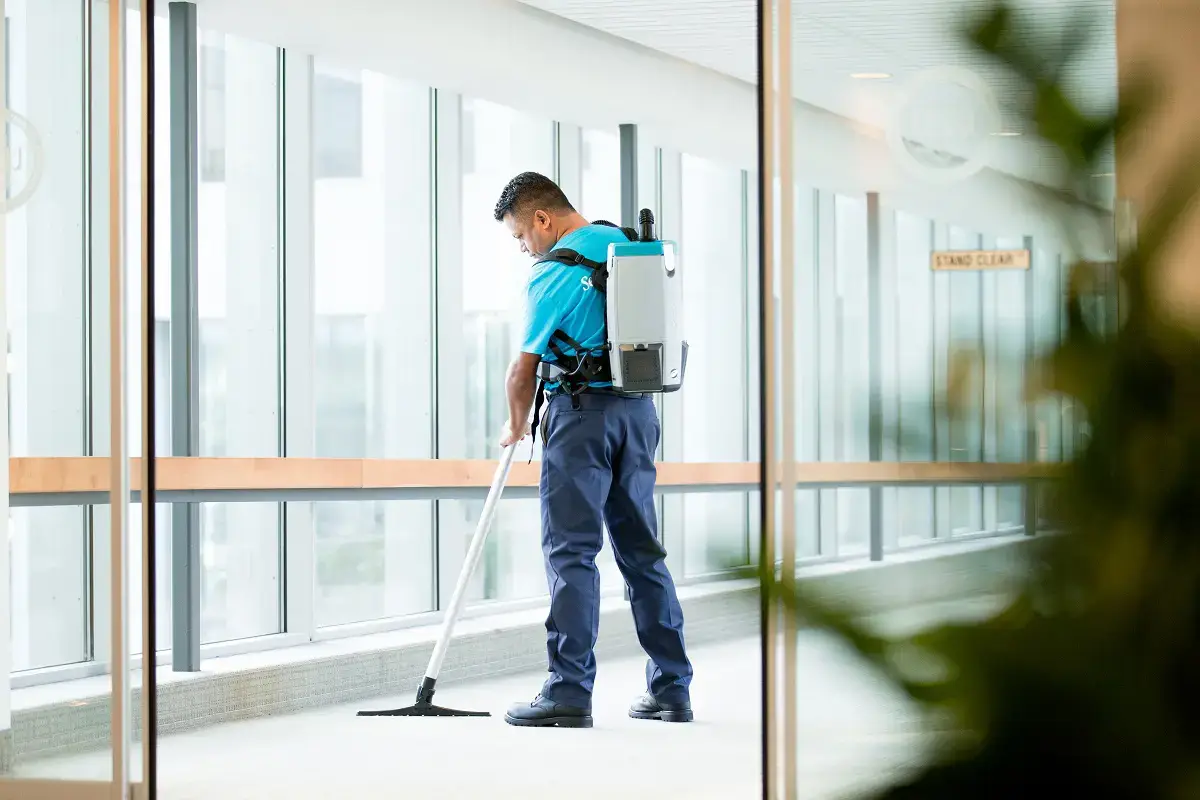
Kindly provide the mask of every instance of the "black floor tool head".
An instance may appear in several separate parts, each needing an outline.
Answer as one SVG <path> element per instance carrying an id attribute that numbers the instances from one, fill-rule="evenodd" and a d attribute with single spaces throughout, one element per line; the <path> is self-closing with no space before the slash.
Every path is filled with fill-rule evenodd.
<path id="1" fill-rule="evenodd" d="M 452 709 L 430 704 L 417 704 L 411 706 L 395 709 L 371 711 L 359 711 L 356 716 L 365 717 L 378 717 L 382 716 L 391 717 L 397 716 L 418 717 L 490 717 L 490 712 L 482 711 L 471 711 Z"/>

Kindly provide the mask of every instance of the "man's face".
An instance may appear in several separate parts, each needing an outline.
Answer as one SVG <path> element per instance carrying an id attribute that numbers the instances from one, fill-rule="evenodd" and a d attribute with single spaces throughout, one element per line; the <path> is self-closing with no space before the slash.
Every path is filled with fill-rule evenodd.
<path id="1" fill-rule="evenodd" d="M 544 257 L 556 243 L 557 239 L 553 231 L 552 219 L 546 211 L 538 210 L 520 217 L 512 213 L 506 214 L 502 220 L 513 237 L 519 241 L 522 252 L 534 258 Z"/>

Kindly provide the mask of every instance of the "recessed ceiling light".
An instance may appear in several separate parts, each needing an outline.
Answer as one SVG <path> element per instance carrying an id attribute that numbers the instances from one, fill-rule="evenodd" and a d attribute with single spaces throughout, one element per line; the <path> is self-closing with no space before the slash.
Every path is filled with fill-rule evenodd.
<path id="1" fill-rule="evenodd" d="M 1010 131 L 1001 131 L 997 132 L 994 132 L 990 135 L 1001 137 L 1018 137 L 1022 135 L 1020 132 Z"/>
<path id="2" fill-rule="evenodd" d="M 863 72 L 859 73 L 852 73 L 851 77 L 855 79 L 868 80 L 882 80 L 889 79 L 893 76 L 889 73 L 881 72 Z"/>
<path id="3" fill-rule="evenodd" d="M 1097 173 L 1092 175 L 1092 177 L 1097 178 L 1110 178 L 1115 177 L 1115 173 L 1111 172 L 1106 172 L 1104 173 Z"/>

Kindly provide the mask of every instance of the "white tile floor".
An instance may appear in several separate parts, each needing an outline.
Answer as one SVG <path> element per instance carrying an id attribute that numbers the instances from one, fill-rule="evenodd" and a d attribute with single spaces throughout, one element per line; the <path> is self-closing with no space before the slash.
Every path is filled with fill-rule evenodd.
<path id="1" fill-rule="evenodd" d="M 541 674 L 442 686 L 437 699 L 444 704 L 492 711 L 494 717 L 482 719 L 357 718 L 356 709 L 409 704 L 412 696 L 219 726 L 162 739 L 159 752 L 160 796 L 166 800 L 298 800 L 366 798 L 516 798 L 556 796 L 585 798 L 755 798 L 760 791 L 759 643 L 751 638 L 693 650 L 695 724 L 677 725 L 630 720 L 625 713 L 628 701 L 641 689 L 643 661 L 629 658 L 601 661 L 594 705 L 595 726 L 592 730 L 523 729 L 507 726 L 500 717 L 508 703 L 528 699 L 538 690 Z M 798 696 L 800 797 L 814 799 L 852 796 L 889 778 L 919 755 L 923 740 L 915 709 L 825 635 L 809 631 L 800 634 Z M 20 777 L 107 778 L 110 755 L 95 753 L 17 765 Z M 977 613 L 995 604 L 993 599 L 906 611 L 879 620 L 890 628 L 917 626 L 938 618 Z"/>

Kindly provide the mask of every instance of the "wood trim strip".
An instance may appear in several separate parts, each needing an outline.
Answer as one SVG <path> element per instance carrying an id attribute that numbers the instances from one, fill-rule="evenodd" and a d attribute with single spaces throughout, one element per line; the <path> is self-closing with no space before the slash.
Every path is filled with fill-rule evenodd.
<path id="1" fill-rule="evenodd" d="M 486 460 L 394 460 L 386 459 L 165 457 L 158 459 L 158 488 L 165 491 L 229 490 L 484 487 L 489 486 L 497 462 Z M 795 470 L 799 484 L 902 484 L 1014 481 L 1052 477 L 1058 465 L 1014 463 L 952 463 L 890 462 L 882 463 L 798 463 Z M 99 457 L 10 458 L 10 494 L 109 492 L 108 458 Z M 750 486 L 760 481 L 760 465 L 755 462 L 659 463 L 658 483 L 663 486 L 696 485 Z M 540 463 L 514 463 L 509 480 L 509 486 L 537 487 Z M 132 489 L 140 489 L 140 457 L 131 459 Z"/>

